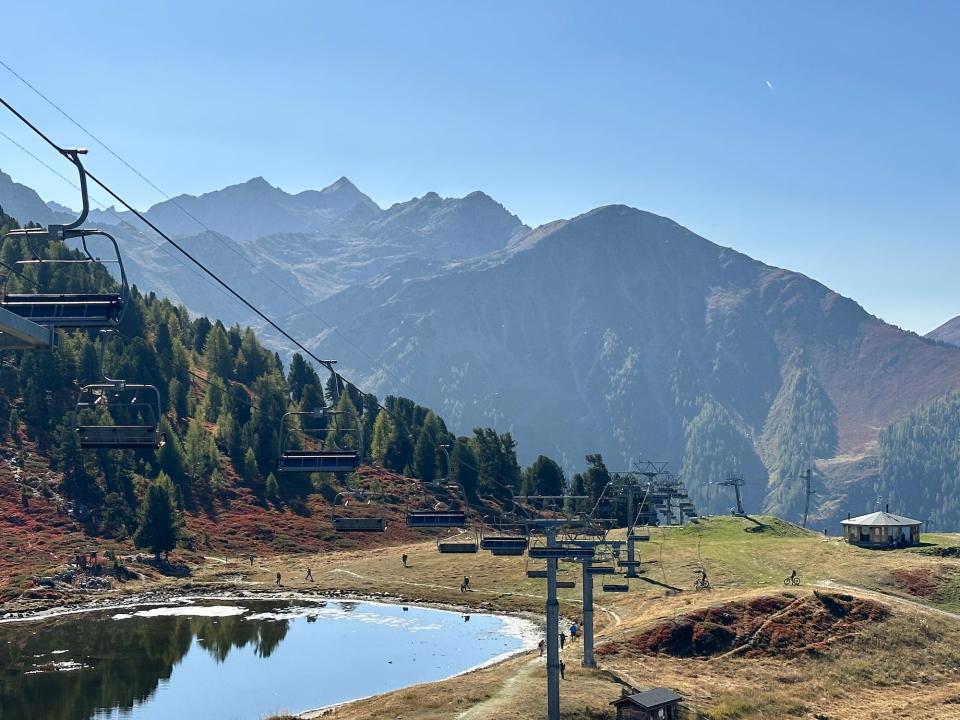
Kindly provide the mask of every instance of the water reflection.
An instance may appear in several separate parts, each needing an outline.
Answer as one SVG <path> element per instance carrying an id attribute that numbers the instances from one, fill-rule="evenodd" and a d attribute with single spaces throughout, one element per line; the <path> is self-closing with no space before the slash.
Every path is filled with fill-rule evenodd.
<path id="1" fill-rule="evenodd" d="M 286 602 L 257 601 L 227 606 L 202 605 L 77 614 L 35 623 L 0 624 L 0 719 L 41 718 L 52 720 L 81 720 L 119 717 L 145 719 L 195 716 L 207 720 L 262 716 L 282 710 L 305 709 L 443 677 L 520 647 L 524 641 L 497 617 L 480 615 L 465 625 L 465 615 L 414 607 L 404 608 L 349 602 L 292 606 Z"/>
<path id="2" fill-rule="evenodd" d="M 286 619 L 251 621 L 240 615 L 222 617 L 156 616 L 147 619 L 133 618 L 111 622 L 101 613 L 89 613 L 64 617 L 44 622 L 1 626 L 4 643 L 0 647 L 0 719 L 45 718 L 51 720 L 74 720 L 91 717 L 100 708 L 131 709 L 147 700 L 162 681 L 170 678 L 174 668 L 192 647 L 193 641 L 219 663 L 224 663 L 232 650 L 251 646 L 259 658 L 268 658 L 286 637 L 291 622 Z M 51 671 L 57 664 L 70 661 L 82 664 L 82 669 Z M 287 605 L 263 603 L 257 608 L 268 613 L 285 609 Z"/>

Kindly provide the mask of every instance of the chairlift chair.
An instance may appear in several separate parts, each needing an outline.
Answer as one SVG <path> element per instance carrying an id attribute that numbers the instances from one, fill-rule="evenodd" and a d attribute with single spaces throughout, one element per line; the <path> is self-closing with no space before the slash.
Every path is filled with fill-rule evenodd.
<path id="1" fill-rule="evenodd" d="M 105 381 L 82 386 L 76 404 L 76 433 L 80 449 L 112 449 L 155 450 L 160 448 L 166 443 L 166 435 L 160 431 L 162 408 L 159 390 L 155 385 L 133 383 L 108 377 L 104 369 L 104 335 L 113 331 L 102 329 L 99 350 L 100 371 Z M 96 422 L 105 416 L 109 419 L 110 423 Z"/>
<path id="2" fill-rule="evenodd" d="M 476 532 L 464 529 L 457 534 L 443 538 L 437 540 L 437 550 L 441 553 L 477 553 L 479 549 L 479 543 Z"/>
<path id="3" fill-rule="evenodd" d="M 433 507 L 408 510 L 406 517 L 406 522 L 409 527 L 418 528 L 464 528 L 467 522 L 467 514 L 465 509 L 440 509 L 437 502 Z M 448 483 L 441 486 L 448 490 L 452 488 L 459 490 L 458 496 L 463 495 L 462 508 L 466 508 L 466 498 L 465 494 L 457 483 Z"/>
<path id="4" fill-rule="evenodd" d="M 81 388 L 76 407 L 77 421 L 76 433 L 81 449 L 114 449 L 155 450 L 160 448 L 166 443 L 166 435 L 159 430 L 161 404 L 159 390 L 154 385 L 133 384 L 122 381 L 112 381 L 88 385 Z M 120 421 L 109 424 L 83 423 L 84 416 L 97 409 L 106 409 L 111 418 Z"/>
<path id="5" fill-rule="evenodd" d="M 501 525 L 497 531 L 493 533 L 482 532 L 480 544 L 481 549 L 489 551 L 496 556 L 522 556 L 526 551 L 528 544 L 528 538 L 525 532 L 520 532 L 516 529 L 511 530 Z"/>
<path id="6" fill-rule="evenodd" d="M 289 412 L 284 414 L 281 423 L 281 453 L 276 462 L 276 470 L 283 473 L 296 472 L 353 472 L 360 466 L 360 453 L 359 449 L 325 447 L 329 444 L 333 444 L 332 435 L 338 432 L 350 433 L 356 435 L 358 447 L 362 440 L 362 430 L 359 425 L 359 419 L 356 427 L 339 428 L 327 426 L 319 429 L 298 429 L 291 418 L 296 417 L 335 417 L 344 413 L 327 409 L 317 409 L 312 411 Z M 307 441 L 324 446 L 320 448 L 304 449 L 295 448 L 293 438 L 298 431 Z"/>
<path id="7" fill-rule="evenodd" d="M 90 212 L 85 172 L 79 158 L 86 150 L 62 150 L 62 152 L 79 170 L 82 207 L 81 215 L 68 225 L 50 225 L 46 228 L 32 228 L 13 230 L 2 237 L 0 244 L 11 238 L 24 238 L 31 254 L 31 258 L 17 261 L 16 266 L 86 265 L 92 267 L 115 263 L 119 268 L 120 292 L 99 293 L 93 292 L 56 292 L 40 290 L 34 293 L 11 293 L 6 291 L 9 275 L 5 278 L 0 296 L 0 307 L 38 325 L 65 328 L 103 328 L 116 327 L 122 319 L 129 297 L 129 287 L 117 241 L 104 230 L 80 228 Z M 30 240 L 48 238 L 52 241 L 65 242 L 70 239 L 79 239 L 85 258 L 54 259 L 44 258 Z M 88 237 L 105 237 L 112 247 L 116 260 L 103 260 L 93 255 L 88 246 Z"/>
<path id="8" fill-rule="evenodd" d="M 540 568 L 535 568 L 531 569 L 530 564 L 530 557 L 528 552 L 525 562 L 525 572 L 528 579 L 546 579 L 548 576 L 548 571 L 546 567 Z"/>
<path id="9" fill-rule="evenodd" d="M 335 532 L 384 532 L 387 527 L 387 520 L 385 515 L 380 493 L 370 492 L 363 490 L 349 490 L 336 494 L 332 509 L 332 522 Z M 364 509 L 354 515 L 352 510 L 347 510 L 351 499 L 359 501 L 355 504 Z M 375 511 L 367 509 L 375 507 Z"/>
<path id="10" fill-rule="evenodd" d="M 629 591 L 629 583 L 625 578 L 622 580 L 612 578 L 608 579 L 609 574 L 605 575 L 601 587 L 602 591 L 606 593 L 621 593 Z"/>

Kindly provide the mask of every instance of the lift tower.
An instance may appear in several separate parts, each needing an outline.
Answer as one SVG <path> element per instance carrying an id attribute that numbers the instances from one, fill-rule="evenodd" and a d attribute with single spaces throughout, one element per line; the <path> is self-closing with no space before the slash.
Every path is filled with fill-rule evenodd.
<path id="1" fill-rule="evenodd" d="M 732 515 L 738 517 L 747 517 L 742 504 L 741 489 L 745 483 L 743 477 L 737 474 L 731 473 L 726 479 L 717 483 L 719 486 L 729 486 L 734 488 L 736 499 L 736 509 L 732 511 Z"/>

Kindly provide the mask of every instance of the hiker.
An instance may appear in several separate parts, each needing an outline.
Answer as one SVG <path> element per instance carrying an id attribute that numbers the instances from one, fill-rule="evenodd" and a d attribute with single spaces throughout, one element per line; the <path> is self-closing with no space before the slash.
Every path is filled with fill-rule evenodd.
<path id="1" fill-rule="evenodd" d="M 463 586 L 467 592 L 470 590 L 470 579 L 468 576 L 464 576 L 463 582 Z"/>
<path id="2" fill-rule="evenodd" d="M 408 567 L 408 555 L 405 553 L 401 555 L 402 563 L 405 568 Z"/>
<path id="3" fill-rule="evenodd" d="M 465 582 L 462 581 L 459 588 L 461 593 L 463 593 L 466 591 L 466 587 Z"/>
<path id="4" fill-rule="evenodd" d="M 541 639 L 538 644 L 539 652 L 540 657 L 542 657 L 544 652 L 545 644 L 545 643 L 544 639 Z"/>
<path id="5" fill-rule="evenodd" d="M 578 637 L 579 630 L 578 625 L 574 622 L 570 627 L 570 635 L 572 641 Z"/>
<path id="6" fill-rule="evenodd" d="M 560 646 L 561 651 L 564 647 L 566 639 L 566 634 L 562 631 L 561 631 L 559 636 Z"/>
<path id="7" fill-rule="evenodd" d="M 561 679 L 565 679 L 565 664 L 562 660 L 560 663 L 560 673 Z"/>
<path id="8" fill-rule="evenodd" d="M 281 573 L 277 571 L 276 576 L 276 586 L 278 587 L 282 587 L 281 577 Z"/>
<path id="9" fill-rule="evenodd" d="M 305 580 L 312 582 L 314 581 L 311 568 L 308 567 L 306 573 Z"/>
<path id="10" fill-rule="evenodd" d="M 250 565 L 253 566 L 255 557 L 252 553 L 249 557 Z"/>

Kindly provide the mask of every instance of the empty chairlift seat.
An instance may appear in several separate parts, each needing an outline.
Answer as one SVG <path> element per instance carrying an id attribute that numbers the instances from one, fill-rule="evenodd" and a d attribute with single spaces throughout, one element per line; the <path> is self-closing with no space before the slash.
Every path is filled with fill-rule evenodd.
<path id="1" fill-rule="evenodd" d="M 457 528 L 465 526 L 467 519 L 465 511 L 450 510 L 442 511 L 412 511 L 407 513 L 406 522 L 408 526 L 416 528 L 448 528 L 452 527 Z"/>
<path id="2" fill-rule="evenodd" d="M 336 424 L 345 413 L 324 408 L 314 410 L 285 413 L 281 421 L 281 452 L 276 462 L 277 471 L 283 473 L 311 473 L 318 472 L 349 473 L 359 469 L 362 452 L 356 448 L 361 446 L 362 434 L 359 421 L 339 428 Z M 337 448 L 334 443 L 337 435 L 353 437 L 355 447 Z M 319 423 L 322 419 L 322 426 L 312 427 L 310 423 Z"/>
<path id="3" fill-rule="evenodd" d="M 626 581 L 610 580 L 611 581 L 604 580 L 602 587 L 602 591 L 607 593 L 622 592 L 629 592 L 629 585 Z"/>
<path id="4" fill-rule="evenodd" d="M 477 553 L 479 549 L 479 545 L 476 535 L 472 532 L 465 531 L 453 536 L 444 538 L 437 540 L 437 548 L 440 553 Z"/>
<path id="5" fill-rule="evenodd" d="M 373 493 L 361 490 L 354 490 L 338 493 L 334 500 L 332 514 L 332 522 L 335 532 L 384 532 L 387 528 L 387 521 L 379 493 Z"/>
<path id="6" fill-rule="evenodd" d="M 56 325 L 68 327 L 107 327 L 116 325 L 122 315 L 124 304 L 120 294 L 8 294 L 4 298 L 1 306 L 29 321 L 42 325 Z"/>
<path id="7" fill-rule="evenodd" d="M 384 532 L 387 526 L 386 519 L 382 517 L 333 517 L 333 523 L 334 529 L 338 532 Z"/>
<path id="8" fill-rule="evenodd" d="M 76 435 L 79 446 L 83 449 L 155 450 L 160 448 L 166 443 L 166 435 L 160 431 L 159 422 L 162 412 L 159 391 L 155 386 L 129 383 L 116 379 L 105 383 L 91 384 L 81 388 L 76 407 L 77 422 Z M 102 420 L 109 419 L 109 424 Z"/>
<path id="9" fill-rule="evenodd" d="M 522 535 L 484 535 L 481 539 L 481 548 L 490 552 L 496 556 L 521 556 L 525 553 L 528 543 L 527 537 Z"/>
<path id="10" fill-rule="evenodd" d="M 141 426 L 82 426 L 77 426 L 77 434 L 81 448 L 86 449 L 159 449 L 166 443 L 166 436 L 154 426 L 145 425 Z"/>
<path id="11" fill-rule="evenodd" d="M 359 455 L 357 451 L 347 450 L 319 450 L 315 451 L 297 450 L 284 450 L 277 461 L 277 471 L 282 472 L 354 472 L 359 466 Z"/>

